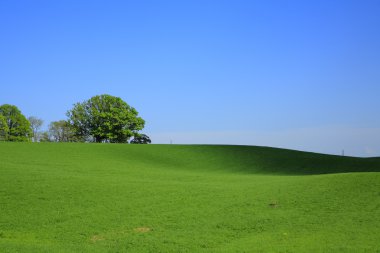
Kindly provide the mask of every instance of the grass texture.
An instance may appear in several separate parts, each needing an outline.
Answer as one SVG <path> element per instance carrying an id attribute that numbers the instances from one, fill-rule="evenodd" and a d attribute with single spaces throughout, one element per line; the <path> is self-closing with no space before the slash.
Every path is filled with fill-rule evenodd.
<path id="1" fill-rule="evenodd" d="M 326 155 L 263 147 L 243 146 L 173 145 L 137 145 L 58 143 L 0 143 L 0 252 L 155 252 L 260 252 L 264 253 L 323 252 L 380 252 L 380 158 L 357 158 Z"/>

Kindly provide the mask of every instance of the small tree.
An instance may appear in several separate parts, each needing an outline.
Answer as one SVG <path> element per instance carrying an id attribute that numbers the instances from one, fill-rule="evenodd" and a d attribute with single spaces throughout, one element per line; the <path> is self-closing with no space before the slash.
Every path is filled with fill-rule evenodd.
<path id="1" fill-rule="evenodd" d="M 151 143 L 151 139 L 147 135 L 143 134 L 138 134 L 140 135 L 135 136 L 133 140 L 132 139 L 131 144 L 149 144 Z"/>
<path id="2" fill-rule="evenodd" d="M 45 131 L 41 133 L 40 138 L 40 142 L 51 142 L 51 138 L 50 137 L 49 132 Z"/>
<path id="3" fill-rule="evenodd" d="M 59 121 L 51 122 L 49 125 L 49 133 L 53 140 L 57 142 L 69 142 L 74 141 L 74 135 L 72 129 L 70 125 L 67 121 L 63 120 L 61 120 Z"/>
<path id="4" fill-rule="evenodd" d="M 8 129 L 7 140 L 12 141 L 30 141 L 33 135 L 32 130 L 31 130 L 29 121 L 26 118 L 16 106 L 7 104 L 3 104 L 5 105 L 0 106 L 0 113 L 5 119 Z"/>
<path id="5" fill-rule="evenodd" d="M 67 112 L 67 116 L 77 138 L 83 141 L 88 140 L 98 142 L 127 143 L 129 139 L 143 129 L 145 122 L 141 117 L 138 117 L 138 113 L 135 108 L 130 106 L 120 98 L 108 95 L 102 95 L 98 96 L 95 96 L 84 102 L 75 104 L 73 109 Z"/>
<path id="6" fill-rule="evenodd" d="M 43 120 L 33 116 L 30 116 L 28 119 L 30 123 L 31 128 L 33 133 L 33 141 L 35 142 L 39 141 L 40 133 L 39 131 L 41 127 L 43 124 Z"/>

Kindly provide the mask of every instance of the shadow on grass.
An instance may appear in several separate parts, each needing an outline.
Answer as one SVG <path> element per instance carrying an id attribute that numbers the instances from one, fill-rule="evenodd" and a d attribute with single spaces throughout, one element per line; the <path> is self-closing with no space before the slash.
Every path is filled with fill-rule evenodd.
<path id="1" fill-rule="evenodd" d="M 296 175 L 306 175 L 321 174 L 340 173 L 363 172 L 380 172 L 380 158 L 363 158 L 339 156 L 321 154 L 274 148 L 264 147 L 242 146 L 222 146 L 221 150 L 223 154 L 223 160 L 228 159 L 234 160 L 238 166 L 231 166 L 234 170 L 249 173 L 275 174 Z"/>
<path id="2" fill-rule="evenodd" d="M 380 172 L 380 157 L 372 158 L 363 158 L 339 156 L 330 155 L 275 148 L 252 146 L 233 146 L 211 145 L 165 145 L 161 145 L 165 150 L 162 158 L 176 166 L 181 166 L 179 163 L 182 163 L 182 167 L 194 170 L 219 170 L 234 172 L 245 173 L 291 175 L 310 175 L 340 173 L 363 172 Z"/>

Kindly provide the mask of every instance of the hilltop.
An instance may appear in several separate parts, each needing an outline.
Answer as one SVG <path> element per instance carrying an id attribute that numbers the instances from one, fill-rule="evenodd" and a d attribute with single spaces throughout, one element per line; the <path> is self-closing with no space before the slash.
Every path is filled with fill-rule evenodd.
<path id="1" fill-rule="evenodd" d="M 266 147 L 244 146 L 87 144 L 78 143 L 0 143 L 0 252 L 373 252 L 380 251 L 379 241 L 380 213 L 380 158 L 362 158 L 335 156 Z"/>

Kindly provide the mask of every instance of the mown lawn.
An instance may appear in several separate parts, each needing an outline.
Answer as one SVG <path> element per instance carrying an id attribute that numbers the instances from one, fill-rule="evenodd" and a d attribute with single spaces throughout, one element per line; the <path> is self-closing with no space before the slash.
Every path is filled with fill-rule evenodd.
<path id="1" fill-rule="evenodd" d="M 84 144 L 73 143 L 0 143 L 0 252 L 264 252 L 380 252 L 380 158 L 357 158 L 332 156 L 261 147 L 235 146 Z"/>

